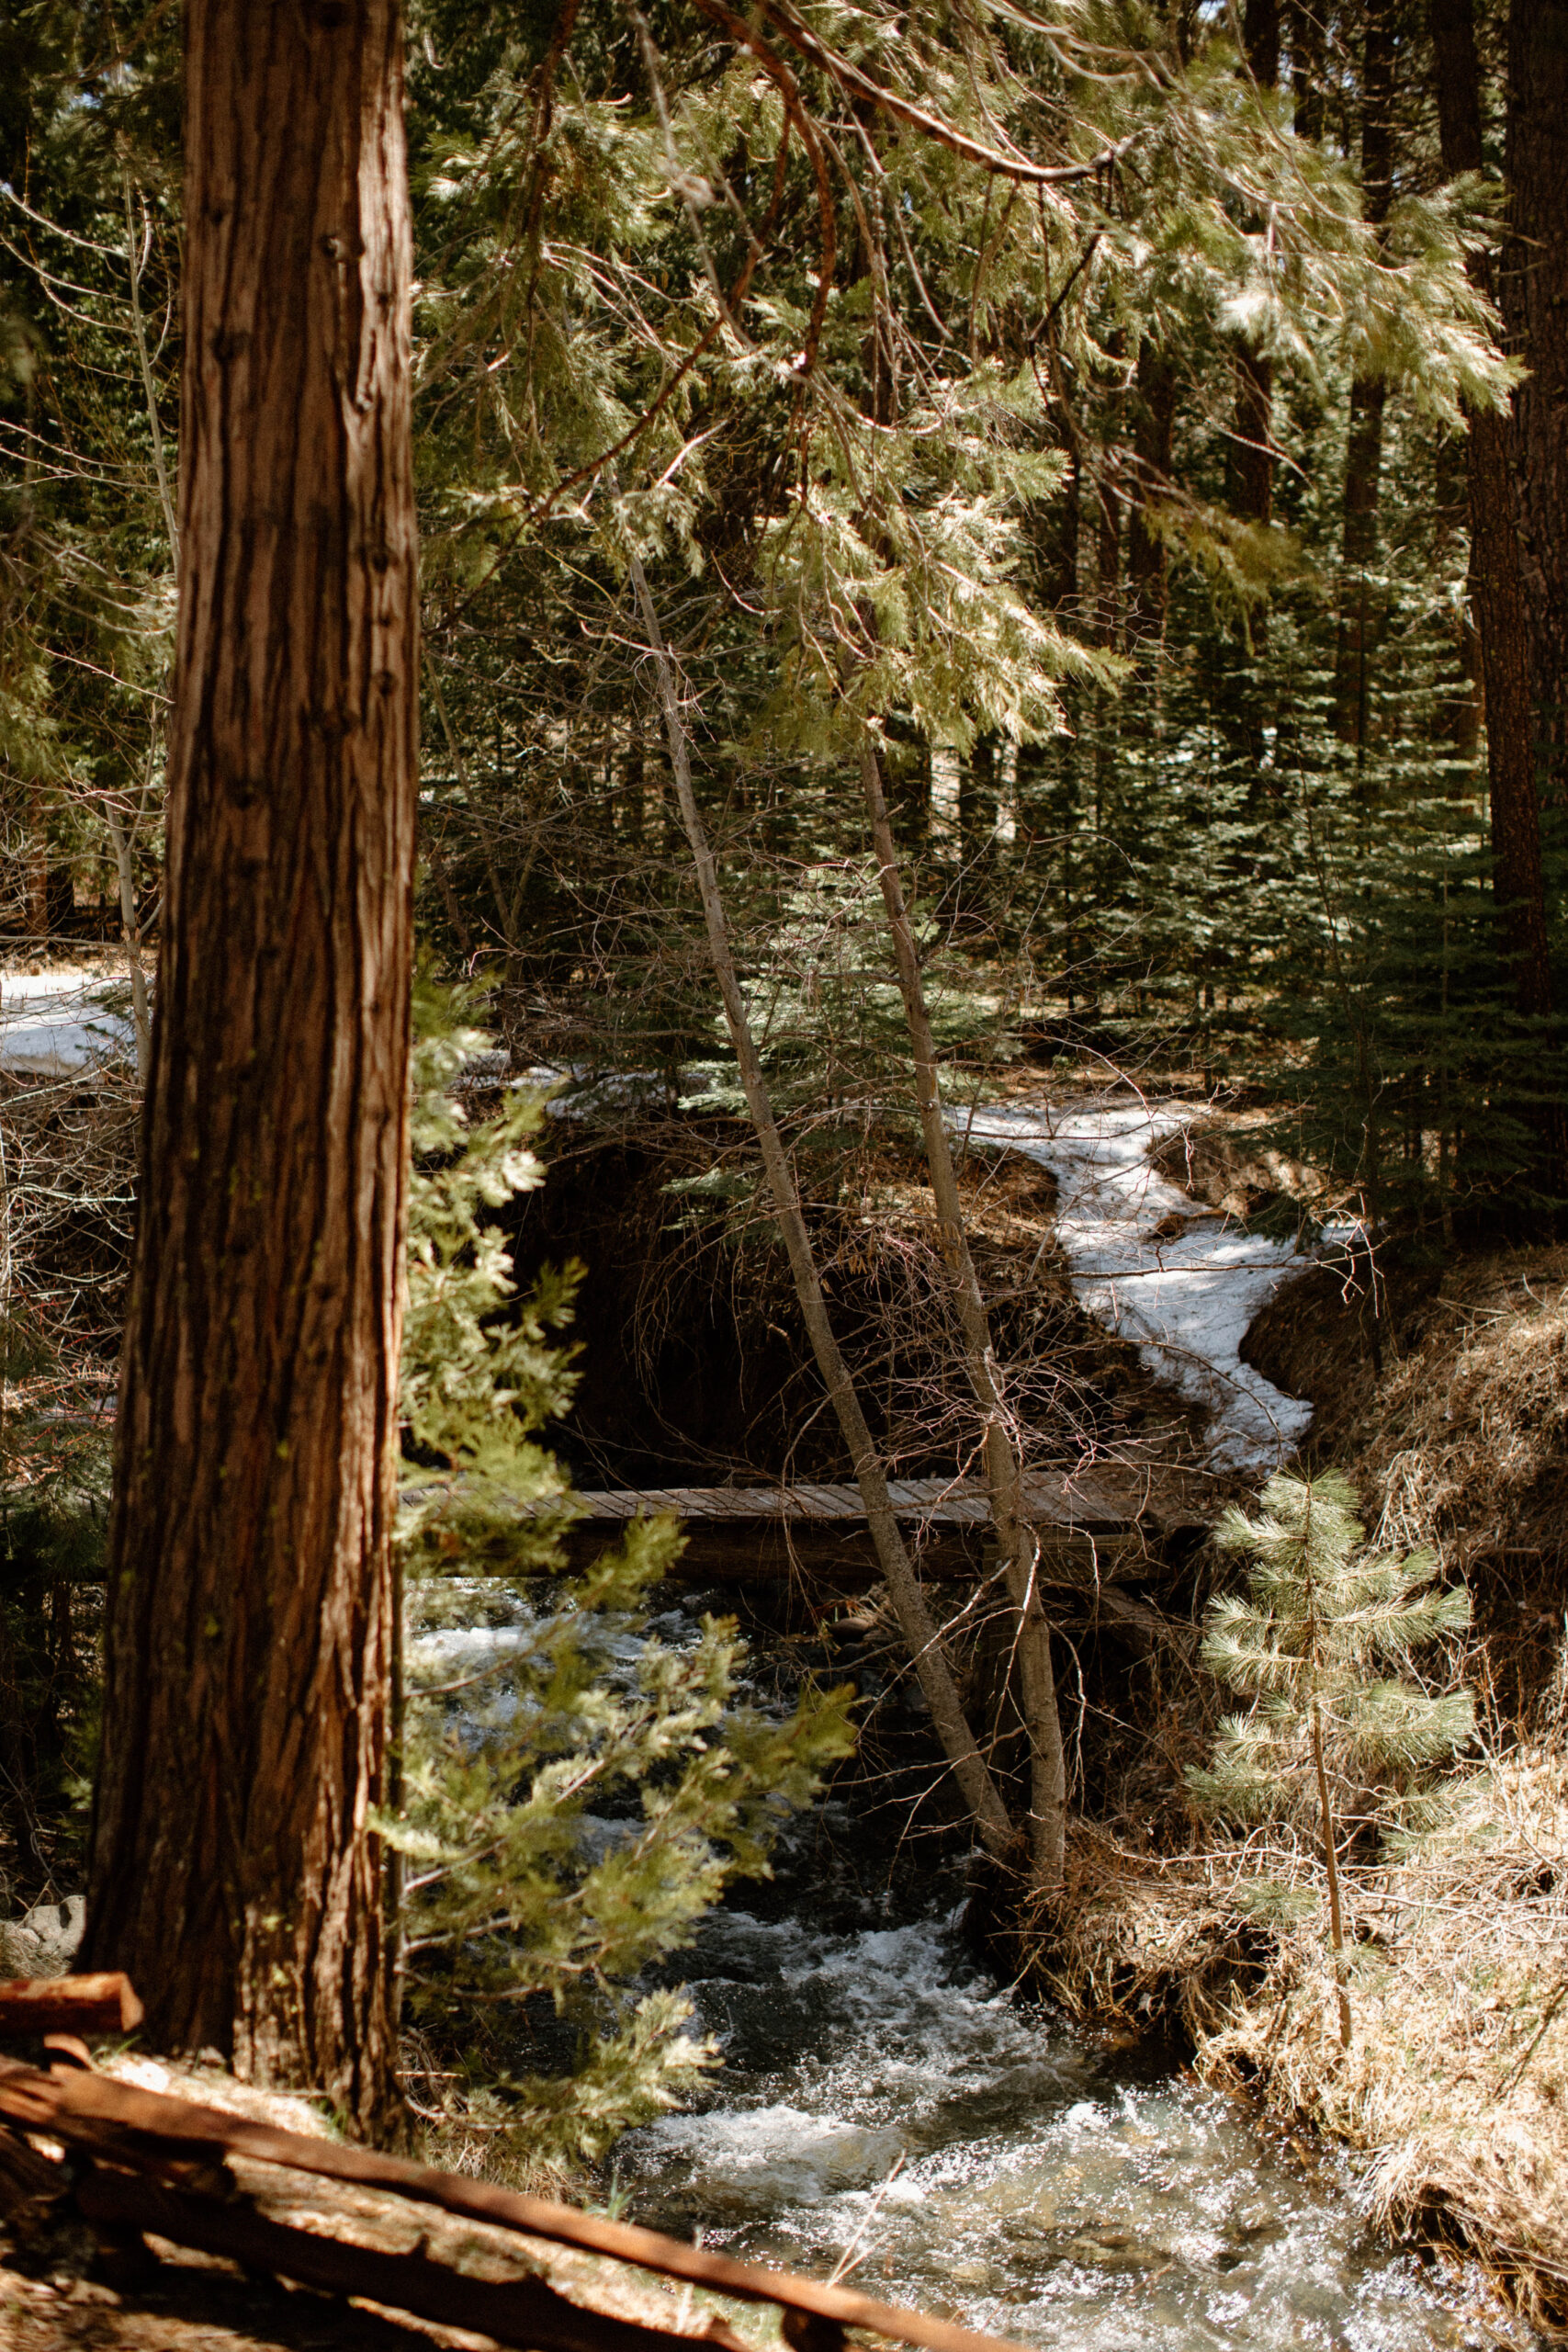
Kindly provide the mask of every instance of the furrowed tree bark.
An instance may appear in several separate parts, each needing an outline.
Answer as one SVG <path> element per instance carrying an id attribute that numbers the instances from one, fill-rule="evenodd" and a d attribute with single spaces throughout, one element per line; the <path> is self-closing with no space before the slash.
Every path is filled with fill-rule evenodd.
<path id="1" fill-rule="evenodd" d="M 410 249 L 397 0 L 316 0 L 289 9 L 187 0 L 185 23 L 186 248 L 179 639 L 169 767 L 166 901 L 141 1154 L 141 1208 L 122 1363 L 107 1586 L 104 1743 L 92 1820 L 85 1968 L 124 1967 L 144 1993 L 151 2047 L 220 2050 L 243 2078 L 325 2090 L 352 2129 L 367 2133 L 397 2110 L 388 1858 L 369 1822 L 389 1793 L 388 1714 L 396 1643 L 392 1533 L 404 1215 L 416 751 L 417 578 L 409 420 Z"/>
<path id="2" fill-rule="evenodd" d="M 1249 71 L 1261 85 L 1273 89 L 1279 81 L 1281 36 L 1280 0 L 1245 0 L 1242 15 L 1242 41 Z"/>
<path id="3" fill-rule="evenodd" d="M 994 861 L 1001 802 L 1001 739 L 987 735 L 977 737 L 960 770 L 958 799 L 961 873 L 958 899 L 960 917 L 968 916 L 968 900 L 975 882 L 983 878 Z"/>
<path id="4" fill-rule="evenodd" d="M 1272 359 L 1247 343 L 1237 348 L 1231 501 L 1237 514 L 1248 521 L 1265 526 L 1272 518 L 1273 458 L 1271 451 L 1274 378 Z"/>
<path id="5" fill-rule="evenodd" d="M 1297 137 L 1315 141 L 1322 139 L 1324 127 L 1327 0 L 1290 0 L 1287 15 L 1287 36 L 1290 49 L 1294 133 Z"/>
<path id="6" fill-rule="evenodd" d="M 1251 522 L 1266 526 L 1271 518 L 1273 473 L 1272 430 L 1274 373 L 1272 358 L 1244 339 L 1237 346 L 1231 497 L 1237 513 Z M 1248 72 L 1260 88 L 1273 90 L 1279 83 L 1281 31 L 1279 0 L 1247 0 L 1242 25 L 1243 47 Z M 1261 615 L 1258 626 L 1267 626 Z"/>
<path id="7" fill-rule="evenodd" d="M 979 1751 L 892 1509 L 884 1466 L 834 1334 L 786 1152 L 779 1132 L 735 967 L 716 867 L 692 785 L 689 744 L 671 658 L 640 560 L 633 556 L 628 568 L 653 658 L 679 808 L 695 865 L 713 963 L 750 1115 L 814 1356 L 850 1453 L 879 1559 L 900 1627 L 942 1747 L 983 1845 L 993 1859 L 1009 1863 L 1017 1857 L 1018 1837 L 985 1758 Z"/>
<path id="8" fill-rule="evenodd" d="M 1358 378 L 1352 385 L 1343 504 L 1340 608 L 1334 694 L 1334 728 L 1339 740 L 1360 750 L 1366 744 L 1370 714 L 1370 673 L 1381 614 L 1368 576 L 1375 563 L 1386 386 L 1381 378 Z M 1363 219 L 1377 227 L 1386 220 L 1393 198 L 1394 77 L 1393 0 L 1368 0 L 1362 55 L 1361 166 Z"/>
<path id="9" fill-rule="evenodd" d="M 1514 400 L 1511 474 L 1530 662 L 1534 755 L 1548 806 L 1568 804 L 1568 306 L 1562 292 L 1568 278 L 1568 0 L 1510 0 L 1507 49 L 1506 171 L 1509 191 L 1508 236 L 1499 292 L 1510 345 L 1529 369 Z"/>
<path id="10" fill-rule="evenodd" d="M 1230 499 L 1238 515 L 1264 526 L 1271 520 L 1273 476 L 1272 435 L 1274 373 L 1272 358 L 1245 339 L 1236 345 L 1234 437 L 1230 453 Z M 1280 20 L 1279 0 L 1247 0 L 1243 17 L 1243 46 L 1248 71 L 1258 87 L 1272 90 L 1278 85 L 1280 56 Z M 1253 624 L 1253 635 L 1259 639 L 1267 628 L 1267 613 L 1260 611 Z"/>
<path id="11" fill-rule="evenodd" d="M 942 1107 L 936 1053 L 915 944 L 908 916 L 876 752 L 868 739 L 861 752 L 862 781 L 914 1060 L 917 1100 L 926 1159 L 937 1208 L 942 1247 L 963 1334 L 966 1372 L 983 1419 L 991 1514 L 1017 1623 L 1015 1639 L 1031 1755 L 1030 1851 L 1033 1889 L 1050 1900 L 1059 1898 L 1063 1886 L 1066 1821 L 1066 1766 L 1047 1622 L 1038 1591 L 1039 1543 L 1023 1518 L 1021 1465 L 1012 1440 L 985 1301 L 970 1251 Z"/>
<path id="12" fill-rule="evenodd" d="M 1226 455 L 1227 498 L 1237 517 L 1262 531 L 1272 521 L 1274 369 L 1273 358 L 1251 339 L 1238 336 L 1233 350 L 1234 401 L 1231 436 Z M 1232 687 L 1235 714 L 1225 730 L 1247 774 L 1246 813 L 1254 825 L 1266 823 L 1276 779 L 1266 763 L 1269 696 L 1258 666 L 1269 639 L 1269 613 L 1267 600 L 1258 596 L 1237 618 L 1236 638 L 1239 659 Z M 1273 90 L 1279 82 L 1280 50 L 1280 0 L 1247 0 L 1241 20 L 1242 50 L 1247 70 L 1259 89 Z M 1264 221 L 1255 213 L 1249 220 L 1250 233 L 1260 234 Z"/>
<path id="13" fill-rule="evenodd" d="M 1174 430 L 1180 380 L 1174 357 L 1147 337 L 1141 344 L 1134 388 L 1133 451 L 1134 477 L 1127 535 L 1128 633 L 1131 645 L 1145 655 L 1156 655 L 1164 637 L 1168 599 L 1168 563 L 1164 539 L 1149 520 L 1149 510 L 1170 492 Z"/>
<path id="14" fill-rule="evenodd" d="M 1481 652 L 1485 710 L 1494 887 L 1517 1007 L 1526 1016 L 1546 1016 L 1552 1010 L 1540 811 L 1531 725 L 1529 630 L 1509 478 L 1510 418 L 1495 411 L 1468 408 L 1467 465 L 1471 542 L 1470 591 Z M 1430 0 L 1429 11 L 1443 169 L 1450 176 L 1483 168 L 1483 134 L 1473 0 Z M 1467 262 L 1472 281 L 1490 295 L 1495 291 L 1487 254 L 1476 251 Z"/>

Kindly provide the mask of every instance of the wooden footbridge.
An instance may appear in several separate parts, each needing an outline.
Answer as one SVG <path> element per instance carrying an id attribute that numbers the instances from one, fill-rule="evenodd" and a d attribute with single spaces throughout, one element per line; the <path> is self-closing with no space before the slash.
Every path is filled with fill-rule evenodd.
<path id="1" fill-rule="evenodd" d="M 638 1518 L 674 1517 L 688 1540 L 677 1575 L 685 1579 L 759 1580 L 794 1577 L 842 1590 L 861 1589 L 880 1573 L 874 1540 L 858 1486 L 800 1483 L 750 1487 L 620 1488 L 577 1492 L 583 1515 L 569 1538 L 573 1555 L 587 1558 L 611 1540 L 614 1527 Z M 1082 1472 L 1052 1471 L 1030 1475 L 1023 1481 L 1024 1516 L 1040 1541 L 1042 1572 L 1048 1580 L 1077 1585 L 1127 1573 L 1156 1549 L 1161 1537 L 1202 1521 L 1168 1473 L 1099 1465 Z M 938 1581 L 968 1578 L 983 1568 L 994 1542 L 987 1489 L 974 1479 L 930 1477 L 889 1482 L 889 1497 L 922 1576 Z"/>

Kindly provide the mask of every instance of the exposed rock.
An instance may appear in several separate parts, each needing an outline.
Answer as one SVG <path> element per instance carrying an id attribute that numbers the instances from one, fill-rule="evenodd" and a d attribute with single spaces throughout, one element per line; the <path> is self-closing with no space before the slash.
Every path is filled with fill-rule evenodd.
<path id="1" fill-rule="evenodd" d="M 85 1922 L 85 1897 L 77 1893 L 60 1901 L 37 1904 L 18 1920 L 0 1920 L 0 1978 L 47 1977 L 69 1973 L 82 1939 Z"/>

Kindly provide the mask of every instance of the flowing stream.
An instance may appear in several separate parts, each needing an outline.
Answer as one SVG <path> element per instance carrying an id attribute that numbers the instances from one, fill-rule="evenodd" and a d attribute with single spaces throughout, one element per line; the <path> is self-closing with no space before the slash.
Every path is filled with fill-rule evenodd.
<path id="1" fill-rule="evenodd" d="M 805 1833 L 773 1886 L 738 1891 L 733 1906 L 710 1917 L 682 1973 L 726 2061 L 705 2108 L 659 2120 L 622 2142 L 616 2166 L 633 2219 L 824 2278 L 849 2261 L 852 2282 L 879 2300 L 916 2305 L 1031 2345 L 1082 2352 L 1430 2352 L 1430 2347 L 1528 2342 L 1466 2313 L 1465 2298 L 1376 2239 L 1360 2219 L 1348 2174 L 1266 2133 L 1245 2104 L 1196 2084 L 1167 2057 L 1106 2048 L 998 1984 L 964 1944 L 953 1882 L 928 1886 L 924 1905 L 846 1883 L 841 1846 L 860 1844 L 867 1873 L 887 1867 L 877 1840 L 830 1805 Z"/>
<path id="2" fill-rule="evenodd" d="M 710 1917 L 683 1973 L 726 2064 L 703 2110 L 662 2119 L 623 2143 L 619 2170 L 637 2218 L 824 2277 L 841 2270 L 880 2300 L 919 2304 L 1027 2344 L 1085 2352 L 1427 2352 L 1427 2347 L 1529 2341 L 1483 2318 L 1415 2260 L 1377 2241 L 1361 2216 L 1348 2169 L 1266 2133 L 1252 2111 L 1156 2055 L 1111 2050 L 1017 1997 L 990 1976 L 962 1937 L 956 1881 L 895 1896 L 884 1839 L 829 1807 L 800 1838 L 778 1882 Z M 1049 1167 L 1058 1184 L 1056 1235 L 1079 1301 L 1206 1411 L 1211 1459 L 1261 1477 L 1287 1458 L 1307 1426 L 1311 1408 L 1274 1388 L 1240 1359 L 1247 1326 L 1303 1261 L 1298 1250 L 1202 1209 L 1152 1166 L 1152 1154 L 1193 1114 L 1123 1093 L 1098 1102 L 998 1107 L 964 1121 L 969 1145 L 1018 1150 Z"/>
<path id="3" fill-rule="evenodd" d="M 1415 2352 L 1531 2340 L 1479 2310 L 1463 2279 L 1450 2281 L 1378 2240 L 1362 2217 L 1349 2167 L 1268 2132 L 1246 2104 L 1199 2084 L 1168 2054 L 1111 2047 L 998 1984 L 963 1937 L 959 1867 L 914 1868 L 897 1856 L 896 1824 L 832 1802 L 794 1829 L 773 1882 L 740 1890 L 706 1921 L 678 1973 L 725 2059 L 705 2102 L 623 2139 L 615 2169 L 633 2218 L 822 2277 L 841 2274 L 881 2301 L 917 2304 L 1028 2344 L 1086 2352 Z M 1202 1210 L 1150 1166 L 1150 1152 L 1191 1114 L 1123 1095 L 1104 1102 L 996 1109 L 968 1122 L 970 1143 L 1022 1150 L 1051 1168 L 1058 1182 L 1058 1236 L 1079 1298 L 1206 1408 L 1214 1460 L 1265 1476 L 1305 1430 L 1309 1408 L 1272 1389 L 1239 1360 L 1247 1326 L 1302 1257 Z M 687 1595 L 656 1627 L 675 1642 L 699 1608 L 726 1605 L 712 1592 Z"/>

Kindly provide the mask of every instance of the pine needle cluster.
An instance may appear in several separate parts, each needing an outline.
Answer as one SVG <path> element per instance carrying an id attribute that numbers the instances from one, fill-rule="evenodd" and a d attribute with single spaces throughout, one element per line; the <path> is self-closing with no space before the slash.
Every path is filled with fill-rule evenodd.
<path id="1" fill-rule="evenodd" d="M 1471 1612 L 1467 1591 L 1436 1584 L 1439 1563 L 1429 1549 L 1399 1555 L 1369 1548 L 1348 1479 L 1330 1472 L 1309 1481 L 1281 1473 L 1269 1483 L 1257 1518 L 1232 1509 L 1215 1532 L 1221 1548 L 1252 1556 L 1247 1592 L 1218 1596 L 1209 1611 L 1201 1657 L 1215 1677 L 1253 1702 L 1248 1711 L 1222 1719 L 1211 1768 L 1188 1772 L 1188 1789 L 1204 1811 L 1237 1823 L 1321 1817 L 1325 1785 L 1333 1816 L 1349 1830 L 1419 1825 L 1434 1802 L 1433 1776 L 1466 1747 L 1473 1732 L 1474 1700 L 1468 1688 L 1430 1690 L 1415 1676 L 1415 1655 L 1468 1628 Z"/>
<path id="2" fill-rule="evenodd" d="M 687 2094 L 715 2053 L 687 2031 L 690 2006 L 680 1990 L 637 1984 L 682 1946 L 735 1875 L 767 1875 L 769 1849 L 790 1811 L 810 1801 L 823 1769 L 851 1748 L 847 1690 L 806 1695 L 784 1716 L 741 1702 L 745 1654 L 732 1621 L 710 1616 L 669 1640 L 646 1630 L 646 1600 L 681 1549 L 673 1525 L 641 1521 L 577 1576 L 564 1569 L 560 1538 L 577 1513 L 565 1477 L 533 1433 L 569 1402 L 572 1374 L 558 1332 L 570 1317 L 576 1269 L 546 1272 L 525 1295 L 516 1286 L 499 1217 L 544 1174 L 527 1142 L 543 1115 L 540 1097 L 513 1095 L 494 1117 L 469 1123 L 457 1081 L 490 1040 L 463 1021 L 463 1001 L 426 988 L 421 999 L 403 1404 L 408 1457 L 401 1538 L 408 1629 L 403 1801 L 386 1829 L 404 1860 L 408 2011 L 499 2120 L 524 2135 L 534 2158 L 593 2159 L 621 2132 Z M 556 2063 L 536 2064 L 541 2039 Z"/>

